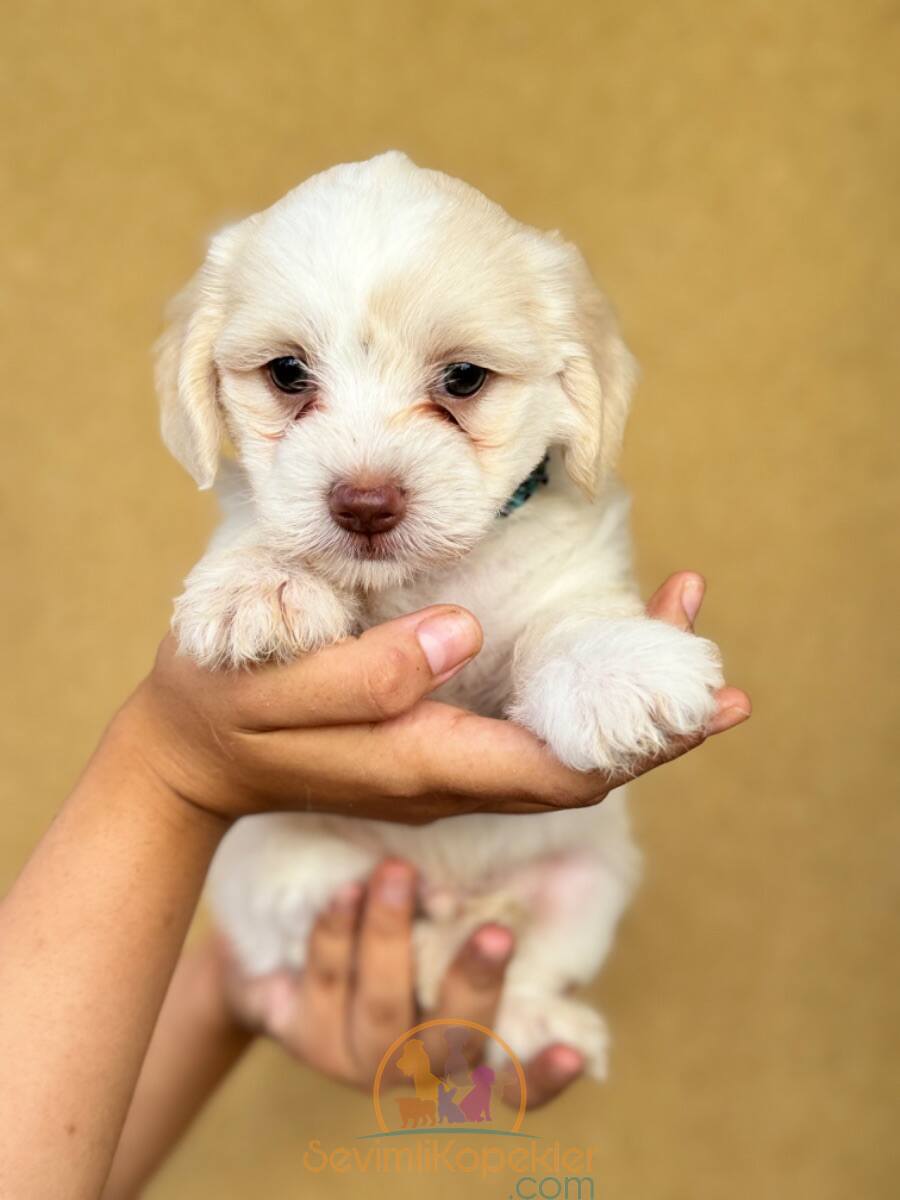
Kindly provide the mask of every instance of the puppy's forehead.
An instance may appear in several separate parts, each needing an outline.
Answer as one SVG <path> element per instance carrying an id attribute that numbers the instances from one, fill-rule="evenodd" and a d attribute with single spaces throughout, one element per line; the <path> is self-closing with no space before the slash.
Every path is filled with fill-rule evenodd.
<path id="1" fill-rule="evenodd" d="M 312 328 L 324 340 L 354 329 L 362 339 L 376 338 L 386 330 L 403 329 L 409 337 L 465 337 L 468 326 L 496 325 L 500 337 L 506 324 L 520 325 L 533 318 L 540 301 L 531 252 L 536 235 L 472 187 L 432 171 L 417 168 L 400 156 L 388 155 L 366 163 L 337 167 L 305 182 L 252 221 L 232 273 L 231 296 L 247 316 L 252 306 L 254 326 L 262 317 L 282 326 L 295 321 Z"/>
<path id="2" fill-rule="evenodd" d="M 422 254 L 449 209 L 446 194 L 427 178 L 428 173 L 414 168 L 386 170 L 379 159 L 368 163 L 334 168 L 303 183 L 255 219 L 255 229 L 247 244 L 244 266 L 299 276 L 314 276 L 318 285 L 331 281 L 365 294 L 377 280 L 404 267 Z"/>

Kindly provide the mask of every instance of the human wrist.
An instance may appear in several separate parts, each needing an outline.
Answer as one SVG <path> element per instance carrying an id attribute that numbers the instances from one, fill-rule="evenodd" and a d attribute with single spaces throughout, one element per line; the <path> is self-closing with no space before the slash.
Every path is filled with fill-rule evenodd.
<path id="1" fill-rule="evenodd" d="M 233 820 L 228 813 L 203 802 L 202 770 L 198 761 L 195 771 L 183 769 L 177 749 L 170 742 L 165 728 L 155 719 L 142 683 L 115 715 L 102 736 L 88 769 L 110 769 L 120 774 L 127 773 L 132 792 L 139 792 L 145 803 L 216 838 L 224 835 Z"/>

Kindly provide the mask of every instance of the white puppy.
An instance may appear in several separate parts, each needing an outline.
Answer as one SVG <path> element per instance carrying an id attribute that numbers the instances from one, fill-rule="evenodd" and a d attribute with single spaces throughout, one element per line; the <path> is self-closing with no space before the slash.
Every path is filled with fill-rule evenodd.
<path id="1" fill-rule="evenodd" d="M 439 696 L 486 715 L 506 714 L 543 738 L 562 761 L 580 770 L 626 770 L 676 737 L 701 731 L 714 711 L 713 690 L 722 684 L 717 652 L 710 643 L 646 618 L 631 576 L 626 497 L 610 477 L 623 436 L 634 369 L 609 308 L 576 249 L 558 237 L 520 225 L 474 189 L 390 152 L 366 163 L 338 166 L 307 181 L 270 208 L 216 235 L 203 266 L 177 301 L 158 356 L 164 440 L 203 489 L 214 483 L 226 434 L 237 454 L 225 471 L 224 521 L 177 603 L 175 625 L 183 650 L 211 667 L 290 657 L 426 604 L 449 601 L 472 609 L 485 629 L 485 649 Z M 605 1073 L 606 1035 L 600 1016 L 565 993 L 594 974 L 608 952 L 618 919 L 635 884 L 639 862 L 619 790 L 597 808 L 532 816 L 469 815 L 422 827 L 295 814 L 245 818 L 227 836 L 211 871 L 211 903 L 249 973 L 301 966 L 313 917 L 341 884 L 364 878 L 386 853 L 409 859 L 422 874 L 421 916 L 416 931 L 418 989 L 426 1008 L 453 954 L 476 925 L 494 919 L 513 927 L 517 940 L 496 1028 L 523 1059 L 558 1040 L 579 1048 L 596 1077 Z"/>

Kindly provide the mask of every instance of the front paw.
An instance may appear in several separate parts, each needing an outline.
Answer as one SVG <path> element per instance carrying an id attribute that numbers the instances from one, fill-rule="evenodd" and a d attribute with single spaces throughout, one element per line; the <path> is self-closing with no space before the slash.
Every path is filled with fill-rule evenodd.
<path id="1" fill-rule="evenodd" d="M 243 550 L 212 556 L 200 562 L 188 576 L 184 593 L 176 600 L 173 625 L 181 651 L 207 667 L 230 667 L 273 659 L 285 661 L 343 638 L 352 631 L 355 615 L 350 603 L 317 577 L 305 572 L 290 572 L 279 568 L 257 552 Z"/>
<path id="2" fill-rule="evenodd" d="M 600 770 L 616 775 L 634 773 L 642 763 L 665 752 L 677 739 L 694 737 L 705 729 L 716 709 L 714 691 L 723 685 L 719 652 L 714 644 L 654 619 L 614 619 L 594 621 L 530 649 L 520 665 L 516 696 L 509 715 L 541 737 L 564 764 L 581 771 Z"/>

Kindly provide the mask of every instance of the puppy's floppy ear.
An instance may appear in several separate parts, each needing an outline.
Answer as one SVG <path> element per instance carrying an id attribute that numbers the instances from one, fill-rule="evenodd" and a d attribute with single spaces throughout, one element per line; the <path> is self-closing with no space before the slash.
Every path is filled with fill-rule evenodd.
<path id="1" fill-rule="evenodd" d="M 201 490 L 210 489 L 216 477 L 223 423 L 217 397 L 217 377 L 213 357 L 213 348 L 223 320 L 225 279 L 233 254 L 238 225 L 223 230 L 212 239 L 205 262 L 187 285 L 172 301 L 167 312 L 169 325 L 156 344 L 156 382 L 161 404 L 161 433 L 167 448 L 192 476 Z"/>
<path id="2" fill-rule="evenodd" d="M 574 336 L 565 349 L 561 382 L 570 404 L 569 427 L 564 442 L 564 462 L 570 477 L 590 499 L 594 498 L 602 481 L 615 467 L 621 448 L 633 387 L 637 377 L 636 363 L 621 337 L 616 319 L 609 302 L 594 282 L 582 257 L 573 247 L 567 247 L 569 254 L 569 278 L 573 296 Z"/>

